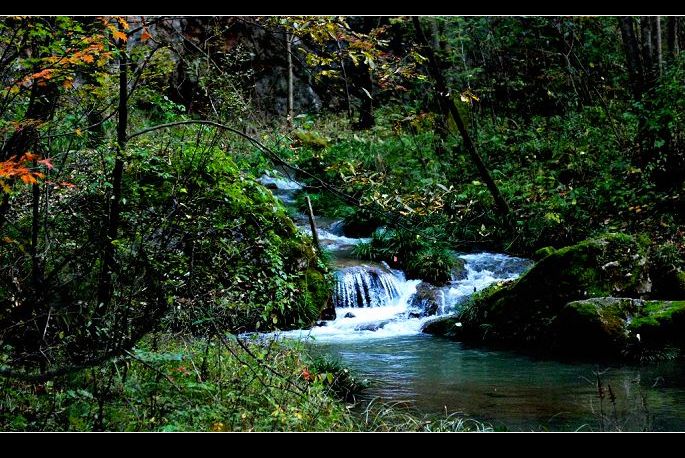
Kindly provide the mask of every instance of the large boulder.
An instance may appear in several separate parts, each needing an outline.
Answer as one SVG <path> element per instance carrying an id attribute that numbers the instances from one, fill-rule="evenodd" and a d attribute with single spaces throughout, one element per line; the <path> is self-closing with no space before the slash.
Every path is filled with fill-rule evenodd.
<path id="1" fill-rule="evenodd" d="M 592 357 L 603 356 L 619 357 L 625 354 L 627 348 L 633 343 L 637 342 L 636 336 L 631 334 L 628 326 L 634 316 L 641 314 L 644 304 L 643 300 L 628 298 L 603 297 L 570 302 L 564 306 L 557 316 L 553 326 L 556 330 L 555 337 L 550 348 L 557 353 L 577 356 Z"/>
<path id="2" fill-rule="evenodd" d="M 557 317 L 555 324 L 557 331 L 557 339 L 551 344 L 557 353 L 588 357 L 607 357 L 643 360 L 648 359 L 659 359 L 676 355 L 685 345 L 685 301 L 645 301 L 637 299 L 605 297 L 571 302 L 564 307 Z"/>
<path id="3" fill-rule="evenodd" d="M 358 208 L 357 210 L 344 218 L 342 226 L 342 230 L 344 235 L 351 238 L 370 237 L 376 229 L 383 224 L 383 218 L 377 213 L 365 208 Z"/>
<path id="4" fill-rule="evenodd" d="M 457 334 L 459 339 L 488 343 L 498 343 L 506 346 L 540 350 L 557 350 L 561 344 L 558 338 L 558 315 L 569 302 L 595 297 L 616 296 L 638 298 L 648 293 L 651 288 L 647 266 L 647 243 L 623 234 L 607 234 L 562 249 L 551 251 L 526 273 L 514 281 L 498 283 L 474 295 L 464 308 L 461 314 L 452 320 L 462 324 Z M 453 332 L 455 326 L 446 326 Z"/>

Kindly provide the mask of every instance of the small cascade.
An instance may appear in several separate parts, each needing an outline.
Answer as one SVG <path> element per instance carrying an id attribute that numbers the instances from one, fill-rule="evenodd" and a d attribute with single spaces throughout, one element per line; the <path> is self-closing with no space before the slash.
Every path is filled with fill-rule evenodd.
<path id="1" fill-rule="evenodd" d="M 459 312 L 461 306 L 473 293 L 499 281 L 514 280 L 533 264 L 528 260 L 495 253 L 478 253 L 458 256 L 465 261 L 465 272 L 444 286 L 434 286 L 420 280 L 407 280 L 401 271 L 390 269 L 387 264 L 370 265 L 353 258 L 348 252 L 357 244 L 371 241 L 367 238 L 354 238 L 343 236 L 343 221 L 317 216 L 316 223 L 321 246 L 335 254 L 337 270 L 335 274 L 336 284 L 333 294 L 333 304 L 336 310 L 336 319 L 322 322 L 310 330 L 289 331 L 280 334 L 296 338 L 314 336 L 319 339 L 335 341 L 353 339 L 386 338 L 419 334 L 423 323 L 433 316 Z M 301 184 L 286 178 L 282 172 L 275 171 L 270 175 L 264 175 L 258 180 L 286 205 L 293 206 L 296 193 L 302 189 Z M 300 213 L 293 218 L 299 230 L 306 234 L 311 234 L 308 217 Z"/>
<path id="2" fill-rule="evenodd" d="M 269 189 L 271 189 L 274 195 L 287 205 L 294 204 L 295 200 L 294 196 L 296 192 L 302 189 L 302 185 L 292 180 L 279 177 L 273 177 L 265 174 L 258 179 L 260 183 Z"/>
<path id="3" fill-rule="evenodd" d="M 381 307 L 387 305 L 400 296 L 400 283 L 405 280 L 379 268 L 362 265 L 342 269 L 336 272 L 336 287 L 334 292 L 333 301 L 336 308 Z"/>
<path id="4" fill-rule="evenodd" d="M 423 323 L 435 316 L 458 312 L 464 301 L 475 292 L 499 281 L 513 280 L 533 264 L 528 260 L 495 253 L 478 253 L 460 256 L 465 262 L 465 274 L 461 279 L 452 281 L 448 285 L 437 287 L 418 280 L 406 280 L 402 272 L 383 266 L 372 266 L 361 264 L 344 267 L 336 272 L 336 285 L 333 295 L 337 318 L 331 321 L 325 321 L 309 330 L 289 331 L 281 334 L 296 338 L 313 336 L 320 341 L 334 341 L 405 336 L 420 334 Z"/>

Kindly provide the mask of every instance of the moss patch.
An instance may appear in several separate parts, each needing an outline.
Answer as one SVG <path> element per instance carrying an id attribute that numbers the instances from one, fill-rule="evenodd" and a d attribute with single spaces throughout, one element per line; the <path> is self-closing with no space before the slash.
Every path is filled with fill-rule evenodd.
<path id="1" fill-rule="evenodd" d="M 641 316 L 632 320 L 628 328 L 631 333 L 636 335 L 639 334 L 641 345 L 648 347 L 662 347 L 666 345 L 676 345 L 682 347 L 685 343 L 685 301 L 649 301 L 645 303 L 643 312 Z"/>
<path id="2" fill-rule="evenodd" d="M 556 251 L 553 247 L 549 246 L 538 249 L 534 254 L 533 257 L 535 260 L 539 260 L 550 255 Z"/>

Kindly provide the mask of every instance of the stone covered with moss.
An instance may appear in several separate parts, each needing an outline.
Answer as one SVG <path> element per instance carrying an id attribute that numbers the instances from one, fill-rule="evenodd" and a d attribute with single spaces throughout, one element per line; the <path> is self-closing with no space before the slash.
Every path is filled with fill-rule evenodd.
<path id="1" fill-rule="evenodd" d="M 647 354 L 652 359 L 656 354 L 658 359 L 666 355 L 673 355 L 672 348 L 683 348 L 685 343 L 685 301 L 645 301 L 636 299 L 607 297 L 572 302 L 566 305 L 557 318 L 558 339 L 552 345 L 559 352 L 591 357 L 596 355 L 643 360 Z"/>
<path id="2" fill-rule="evenodd" d="M 588 357 L 599 356 L 621 356 L 629 346 L 638 339 L 629 332 L 628 325 L 635 315 L 640 314 L 643 308 L 643 301 L 638 299 L 626 298 L 602 297 L 570 302 L 559 313 L 554 323 L 554 327 L 557 331 L 551 347 L 555 352 L 565 354 L 580 355 Z"/>
<path id="3" fill-rule="evenodd" d="M 558 350 L 563 342 L 558 339 L 559 325 L 558 316 L 569 302 L 595 297 L 617 296 L 637 298 L 649 292 L 651 287 L 647 266 L 647 242 L 622 234 L 607 234 L 565 248 L 548 252 L 531 270 L 515 281 L 496 284 L 473 296 L 460 315 L 448 319 L 439 325 L 428 326 L 424 331 L 441 333 L 446 327 L 453 338 L 486 343 L 499 343 L 515 347 L 548 351 Z"/>
<path id="4" fill-rule="evenodd" d="M 671 345 L 675 345 L 681 347 L 685 347 L 685 300 L 680 301 L 649 301 L 645 302 L 641 314 L 628 323 L 628 331 L 635 335 L 640 335 L 640 341 L 642 345 L 656 348 Z"/>

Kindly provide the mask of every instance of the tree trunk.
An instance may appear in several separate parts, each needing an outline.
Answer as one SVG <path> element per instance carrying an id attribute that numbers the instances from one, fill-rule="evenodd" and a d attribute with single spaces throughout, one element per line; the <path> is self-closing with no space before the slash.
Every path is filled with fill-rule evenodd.
<path id="1" fill-rule="evenodd" d="M 637 38 L 634 27 L 632 17 L 625 16 L 618 18 L 619 27 L 621 31 L 623 46 L 626 58 L 626 62 L 628 70 L 628 75 L 632 93 L 635 100 L 641 100 L 644 86 L 644 72 L 640 56 L 640 51 Z"/>
<path id="2" fill-rule="evenodd" d="M 456 124 L 464 143 L 466 149 L 470 155 L 477 168 L 481 178 L 485 183 L 492 195 L 499 213 L 506 227 L 511 228 L 510 210 L 508 205 L 498 188 L 470 136 L 467 130 L 456 106 L 452 100 L 444 78 L 440 69 L 439 63 L 423 31 L 418 17 L 414 16 L 413 21 L 419 43 L 426 53 L 429 59 L 429 70 L 436 84 L 436 90 L 438 99 L 442 114 L 446 121 L 451 116 Z"/>
<path id="3" fill-rule="evenodd" d="M 667 21 L 667 47 L 670 59 L 676 57 L 679 51 L 678 46 L 678 39 L 677 41 L 678 34 L 679 18 L 675 16 L 668 16 Z"/>
<path id="4" fill-rule="evenodd" d="M 123 155 L 126 147 L 128 114 L 127 104 L 128 94 L 128 65 L 126 41 L 119 40 L 120 57 L 119 62 L 119 96 L 116 157 L 112 177 L 112 194 L 107 225 L 106 236 L 104 242 L 103 262 L 98 293 L 98 305 L 108 305 L 112 298 L 112 275 L 115 268 L 115 247 L 113 242 L 116 240 L 120 223 L 120 206 L 122 190 L 123 166 Z"/>
<path id="5" fill-rule="evenodd" d="M 373 112 L 372 85 L 371 72 L 369 66 L 365 63 L 359 64 L 362 79 L 361 92 L 361 99 L 360 114 L 358 124 L 359 129 L 371 129 L 375 124 L 375 120 Z"/>
<path id="6" fill-rule="evenodd" d="M 351 121 L 353 117 L 353 111 L 352 109 L 350 93 L 348 77 L 346 69 L 344 60 L 342 47 L 339 40 L 336 39 L 336 42 L 339 54 L 339 60 L 342 72 L 343 79 L 344 83 L 345 95 L 347 109 L 348 119 Z"/>
<path id="7" fill-rule="evenodd" d="M 38 127 L 51 119 L 58 98 L 59 92 L 57 86 L 48 80 L 44 85 L 34 83 L 31 89 L 31 93 L 27 110 L 23 120 L 33 122 L 19 130 L 15 131 L 13 135 L 9 139 L 0 153 L 0 161 L 6 160 L 13 156 L 20 156 L 29 151 L 35 148 L 39 134 Z"/>
<path id="8" fill-rule="evenodd" d="M 641 44 L 642 57 L 646 87 L 650 87 L 654 81 L 655 77 L 654 66 L 654 60 L 652 40 L 652 34 L 653 32 L 652 27 L 653 23 L 650 17 L 644 16 L 640 18 Z"/>
<path id="9" fill-rule="evenodd" d="M 38 257 L 38 240 L 40 229 L 40 187 L 37 183 L 32 185 L 32 224 L 31 239 L 30 252 L 32 263 L 31 273 L 33 286 L 37 291 L 42 282 L 42 275 L 40 269 L 40 263 Z M 34 160 L 34 167 L 36 166 L 36 162 Z"/>
<path id="10" fill-rule="evenodd" d="M 430 17 L 429 20 L 431 28 L 431 33 L 433 37 L 433 49 L 437 50 L 441 50 L 440 39 L 440 31 L 436 17 Z"/>
<path id="11" fill-rule="evenodd" d="M 663 62 L 662 47 L 661 24 L 661 19 L 660 15 L 652 18 L 652 28 L 653 32 L 652 37 L 652 43 L 655 61 L 655 65 L 658 69 L 658 76 L 661 77 L 663 73 Z"/>
<path id="12" fill-rule="evenodd" d="M 312 207 L 311 202 L 309 196 L 306 196 L 307 207 L 308 211 L 308 215 L 312 236 L 313 241 L 316 248 L 319 253 L 321 252 L 321 249 L 317 230 Z"/>
<path id="13" fill-rule="evenodd" d="M 294 118 L 294 74 L 293 70 L 292 47 L 292 35 L 286 31 L 285 35 L 287 56 L 288 78 L 287 110 L 287 121 L 288 127 L 292 127 Z"/>

